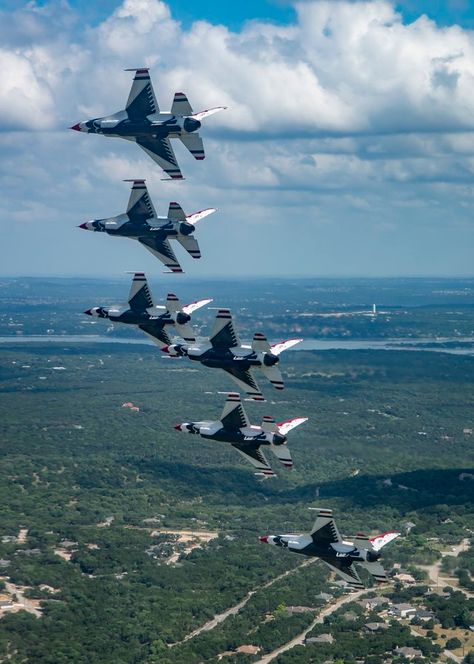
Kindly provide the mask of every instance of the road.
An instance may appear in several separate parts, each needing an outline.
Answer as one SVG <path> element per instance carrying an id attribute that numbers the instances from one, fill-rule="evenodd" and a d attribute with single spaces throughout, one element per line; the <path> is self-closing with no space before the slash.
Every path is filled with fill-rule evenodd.
<path id="1" fill-rule="evenodd" d="M 302 563 L 298 566 L 281 574 L 280 575 L 248 592 L 246 596 L 238 603 L 221 613 L 216 615 L 206 623 L 200 627 L 194 630 L 187 635 L 180 641 L 174 643 L 168 644 L 170 648 L 184 643 L 195 637 L 201 633 L 213 629 L 225 620 L 228 616 L 237 614 L 247 603 L 256 592 L 263 590 L 271 586 L 278 581 L 315 562 L 317 558 L 310 558 Z"/>
<path id="2" fill-rule="evenodd" d="M 474 593 L 471 592 L 464 588 L 460 587 L 457 577 L 450 576 L 445 574 L 441 575 L 441 567 L 444 557 L 449 556 L 457 557 L 461 553 L 469 549 L 470 543 L 469 539 L 465 537 L 458 545 L 454 546 L 448 551 L 441 552 L 441 558 L 435 563 L 431 565 L 421 566 L 418 566 L 427 573 L 430 581 L 437 587 L 443 587 L 448 585 L 456 589 L 461 591 L 469 597 L 474 597 Z"/>
<path id="3" fill-rule="evenodd" d="M 295 637 L 290 641 L 264 656 L 255 663 L 257 664 L 267 664 L 284 652 L 298 645 L 302 644 L 307 635 L 317 624 L 321 624 L 327 616 L 331 614 L 345 604 L 359 599 L 373 590 L 374 589 L 368 590 L 360 590 L 343 596 L 336 601 L 325 607 L 314 619 L 310 625 L 302 632 Z"/>

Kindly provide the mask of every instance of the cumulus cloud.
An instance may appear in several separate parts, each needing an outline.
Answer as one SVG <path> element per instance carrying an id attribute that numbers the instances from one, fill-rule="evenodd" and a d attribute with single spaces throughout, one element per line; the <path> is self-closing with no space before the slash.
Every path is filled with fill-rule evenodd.
<path id="1" fill-rule="evenodd" d="M 202 226 L 210 245 L 207 272 L 230 268 L 220 249 L 227 240 L 239 244 L 242 228 L 261 246 L 269 246 L 265 228 L 272 226 L 272 255 L 251 248 L 235 268 L 271 272 L 278 263 L 286 272 L 316 271 L 310 249 L 305 248 L 300 258 L 287 259 L 294 232 L 311 238 L 322 248 L 319 233 L 338 236 L 351 247 L 363 233 L 401 233 L 420 216 L 432 219 L 439 233 L 453 213 L 452 196 L 456 196 L 456 220 L 468 221 L 474 166 L 474 33 L 456 26 L 442 28 L 424 15 L 407 25 L 391 1 L 358 2 L 326 0 L 297 2 L 295 23 L 283 26 L 253 20 L 237 32 L 201 19 L 184 30 L 162 0 L 126 0 L 99 25 L 88 28 L 67 4 L 53 0 L 42 7 L 31 2 L 15 12 L 0 12 L 2 76 L 0 80 L 0 180 L 5 194 L 0 204 L 2 216 L 23 223 L 49 224 L 65 247 L 74 254 L 81 246 L 95 258 L 87 263 L 103 273 L 115 266 L 116 255 L 127 269 L 130 247 L 114 243 L 107 265 L 102 261 L 104 244 L 93 237 L 69 237 L 71 224 L 120 211 L 128 192 L 121 179 L 146 176 L 151 188 L 158 192 L 160 212 L 175 197 L 189 210 L 209 205 L 220 207 L 221 214 Z M 209 119 L 203 131 L 207 155 L 205 162 L 195 163 L 180 144 L 175 149 L 188 182 L 161 184 L 159 168 L 131 143 L 66 132 L 67 125 L 123 108 L 133 77 L 123 68 L 150 65 L 158 103 L 166 111 L 176 90 L 185 90 L 195 109 L 224 104 L 230 109 Z M 43 266 L 78 272 L 79 259 L 72 264 L 48 248 Z M 33 244 L 24 265 L 39 263 Z M 317 257 L 324 270 L 336 272 L 322 255 Z M 350 259 L 361 269 L 368 261 L 362 256 Z M 349 263 L 340 258 L 341 270 Z M 388 263 L 380 259 L 379 270 Z"/>

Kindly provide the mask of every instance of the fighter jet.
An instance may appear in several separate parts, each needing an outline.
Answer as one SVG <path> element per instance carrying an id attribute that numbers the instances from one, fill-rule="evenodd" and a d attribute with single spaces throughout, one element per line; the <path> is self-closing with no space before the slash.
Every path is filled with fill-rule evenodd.
<path id="1" fill-rule="evenodd" d="M 364 586 L 357 571 L 354 567 L 354 563 L 366 569 L 378 583 L 387 581 L 387 575 L 382 565 L 378 562 L 381 557 L 380 550 L 387 544 L 399 536 L 399 532 L 388 532 L 370 538 L 362 534 L 356 535 L 351 541 L 347 541 L 342 538 L 332 517 L 332 509 L 316 508 L 317 517 L 312 530 L 310 534 L 296 535 L 272 535 L 259 537 L 261 542 L 288 549 L 289 551 L 319 558 L 334 572 L 342 578 L 350 587 L 361 590 Z"/>
<path id="2" fill-rule="evenodd" d="M 105 308 L 100 306 L 89 309 L 83 313 L 91 316 L 108 319 L 114 322 L 136 325 L 152 339 L 158 345 L 172 343 L 168 331 L 173 326 L 176 333 L 185 340 L 191 343 L 195 342 L 194 332 L 189 324 L 193 312 L 211 302 L 211 299 L 205 299 L 190 304 L 186 306 L 182 306 L 176 295 L 171 293 L 167 294 L 166 306 L 158 306 L 154 305 L 145 274 L 141 272 L 135 272 L 128 298 L 128 307 L 117 307 Z"/>
<path id="3" fill-rule="evenodd" d="M 187 357 L 191 360 L 199 362 L 205 366 L 224 369 L 250 398 L 261 401 L 265 400 L 251 372 L 253 367 L 260 367 L 264 374 L 276 389 L 282 390 L 284 385 L 280 369 L 276 366 L 279 361 L 279 355 L 285 350 L 299 343 L 303 339 L 290 339 L 271 346 L 264 335 L 260 333 L 255 333 L 251 346 L 241 344 L 235 332 L 230 309 L 219 309 L 214 324 L 209 341 L 201 345 L 190 346 L 181 344 L 175 344 L 166 346 L 160 349 L 171 357 Z"/>
<path id="4" fill-rule="evenodd" d="M 203 160 L 205 156 L 203 143 L 198 131 L 201 127 L 201 121 L 206 117 L 224 109 L 227 107 L 215 107 L 195 114 L 184 92 L 175 93 L 171 111 L 161 112 L 157 103 L 151 81 L 148 68 L 126 69 L 126 71 L 135 71 L 135 76 L 125 109 L 108 116 L 77 123 L 70 128 L 82 132 L 122 138 L 135 142 L 173 179 L 182 179 L 183 177 L 170 142 L 170 138 L 179 138 L 196 160 Z"/>
<path id="5" fill-rule="evenodd" d="M 124 180 L 133 183 L 126 213 L 113 217 L 95 220 L 81 224 L 78 228 L 99 232 L 104 232 L 113 236 L 120 236 L 138 240 L 172 272 L 179 273 L 183 271 L 168 240 L 176 239 L 193 258 L 197 259 L 201 257 L 200 249 L 196 238 L 192 235 L 195 230 L 195 225 L 198 221 L 215 212 L 216 208 L 208 208 L 187 216 L 177 202 L 170 202 L 167 217 L 158 217 L 148 193 L 145 180 Z"/>
<path id="6" fill-rule="evenodd" d="M 220 421 L 203 421 L 177 424 L 174 429 L 194 434 L 199 434 L 202 438 L 230 443 L 247 460 L 258 470 L 254 475 L 267 477 L 276 476 L 259 447 L 267 446 L 286 468 L 293 468 L 293 463 L 290 451 L 287 446 L 287 434 L 294 428 L 307 421 L 307 417 L 299 417 L 276 424 L 272 417 L 264 416 L 260 426 L 251 425 L 244 408 L 239 393 L 228 393 Z"/>

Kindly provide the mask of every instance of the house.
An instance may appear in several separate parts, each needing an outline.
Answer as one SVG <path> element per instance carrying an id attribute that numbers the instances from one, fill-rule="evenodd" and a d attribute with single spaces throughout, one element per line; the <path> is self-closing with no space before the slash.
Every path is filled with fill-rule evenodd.
<path id="1" fill-rule="evenodd" d="M 417 609 L 410 605 L 405 603 L 397 604 L 390 607 L 389 614 L 393 615 L 397 617 L 411 619 L 416 613 Z"/>
<path id="2" fill-rule="evenodd" d="M 14 607 L 13 603 L 9 600 L 0 600 L 0 611 L 4 611 L 13 609 Z"/>
<path id="3" fill-rule="evenodd" d="M 377 596 L 379 597 L 368 598 L 360 600 L 357 602 L 360 606 L 366 610 L 370 610 L 371 611 L 381 607 L 386 604 L 390 604 L 391 603 L 389 598 L 384 596 Z"/>
<path id="4" fill-rule="evenodd" d="M 425 621 L 431 620 L 435 618 L 435 614 L 430 611 L 425 609 L 417 609 L 415 616 L 418 619 Z"/>
<path id="5" fill-rule="evenodd" d="M 400 655 L 408 659 L 413 659 L 416 657 L 422 657 L 422 651 L 418 649 L 410 647 L 396 647 L 394 652 L 396 653 L 394 654 Z"/>
<path id="6" fill-rule="evenodd" d="M 377 623 L 371 622 L 373 623 L 366 623 L 363 628 L 366 633 L 374 633 L 388 629 L 389 625 L 385 623 Z"/>
<path id="7" fill-rule="evenodd" d="M 333 599 L 333 595 L 328 593 L 322 592 L 317 595 L 316 594 L 316 599 L 326 602 L 328 602 L 332 600 Z"/>
<path id="8" fill-rule="evenodd" d="M 11 563 L 11 561 L 6 559 L 0 559 L 0 568 L 4 568 L 8 567 Z"/>
<path id="9" fill-rule="evenodd" d="M 398 573 L 393 576 L 393 580 L 394 579 L 404 584 L 408 585 L 412 585 L 416 583 L 416 582 L 415 578 L 410 574 L 406 573 L 401 572 L 403 573 Z"/>
<path id="10" fill-rule="evenodd" d="M 333 634 L 326 633 L 328 634 L 323 634 L 313 637 L 306 638 L 304 641 L 304 645 L 314 644 L 315 643 L 319 643 L 332 644 L 335 638 L 331 635 Z"/>

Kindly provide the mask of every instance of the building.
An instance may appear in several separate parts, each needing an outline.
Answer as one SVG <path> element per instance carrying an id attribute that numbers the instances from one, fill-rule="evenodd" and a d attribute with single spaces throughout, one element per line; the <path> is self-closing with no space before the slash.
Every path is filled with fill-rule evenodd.
<path id="1" fill-rule="evenodd" d="M 364 631 L 367 633 L 374 633 L 388 629 L 389 625 L 383 622 L 381 623 L 377 623 L 371 622 L 373 623 L 366 623 L 364 626 Z"/>
<path id="2" fill-rule="evenodd" d="M 313 637 L 306 638 L 304 641 L 304 645 L 314 644 L 315 643 L 319 643 L 332 644 L 334 640 L 334 638 L 331 634 L 327 633 L 328 634 L 323 634 Z"/>
<path id="3" fill-rule="evenodd" d="M 394 653 L 402 656 L 408 659 L 413 659 L 416 657 L 422 657 L 422 651 L 418 649 L 410 647 L 396 647 Z"/>
<path id="4" fill-rule="evenodd" d="M 386 605 L 390 604 L 391 602 L 389 598 L 384 596 L 378 596 L 371 598 L 367 598 L 360 600 L 357 602 L 360 606 L 366 610 L 370 610 L 371 611 Z"/>
<path id="5" fill-rule="evenodd" d="M 416 583 L 416 581 L 414 577 L 410 574 L 402 572 L 403 573 L 398 573 L 393 576 L 393 580 L 394 579 L 404 584 L 408 585 L 412 585 Z"/>
<path id="6" fill-rule="evenodd" d="M 410 619 L 415 616 L 417 609 L 411 605 L 404 603 L 396 604 L 390 607 L 389 612 L 393 616 L 397 617 Z"/>
<path id="7" fill-rule="evenodd" d="M 260 651 L 260 648 L 256 646 L 250 645 L 243 645 L 236 648 L 235 652 L 244 654 L 255 655 Z"/>

